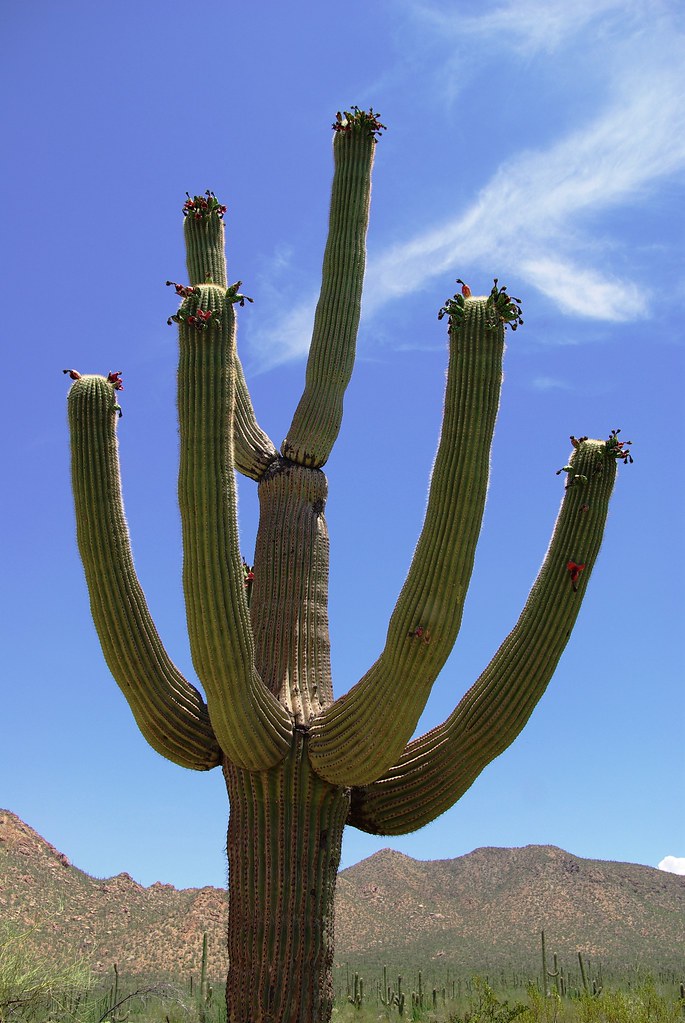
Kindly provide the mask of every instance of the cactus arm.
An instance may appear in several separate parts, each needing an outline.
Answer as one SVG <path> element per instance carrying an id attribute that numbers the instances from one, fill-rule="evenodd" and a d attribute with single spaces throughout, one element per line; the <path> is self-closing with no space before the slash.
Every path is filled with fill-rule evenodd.
<path id="1" fill-rule="evenodd" d="M 463 314 L 450 319 L 450 353 L 441 437 L 433 470 L 425 521 L 412 563 L 390 621 L 384 651 L 359 683 L 324 712 L 313 724 L 309 750 L 312 761 L 324 778 L 344 784 L 361 785 L 377 779 L 397 760 L 414 730 L 431 689 L 454 644 L 461 622 L 463 605 L 472 569 L 488 486 L 490 450 L 499 403 L 504 345 L 504 324 L 495 314 L 493 294 L 485 298 L 468 298 L 460 308 Z"/>
<path id="2" fill-rule="evenodd" d="M 122 499 L 116 433 L 117 414 L 114 387 L 102 376 L 81 376 L 69 391 L 68 406 L 72 455 L 72 479 L 75 501 L 77 538 L 89 590 L 92 615 L 109 668 L 127 700 L 143 735 L 155 750 L 176 764 L 198 770 L 207 770 L 221 763 L 221 750 L 214 735 L 205 704 L 199 692 L 185 680 L 166 654 L 149 612 L 146 601 L 135 572 Z"/>
<path id="3" fill-rule="evenodd" d="M 184 553 L 183 578 L 190 643 L 194 665 L 205 690 L 212 725 L 222 748 L 233 764 L 251 770 L 263 770 L 278 762 L 289 750 L 292 730 L 290 715 L 264 685 L 255 668 L 253 638 L 245 592 L 242 562 L 239 554 L 233 432 L 236 372 L 234 295 L 228 290 L 213 284 L 201 284 L 185 300 L 178 314 L 180 346 L 178 381 L 178 406 L 180 430 L 179 502 L 181 511 Z"/>
<path id="4" fill-rule="evenodd" d="M 328 235 L 323 262 L 321 291 L 317 306 L 306 372 L 305 388 L 280 451 L 285 458 L 307 467 L 320 467 L 327 461 L 341 425 L 344 395 L 353 369 L 365 266 L 365 246 L 370 207 L 371 177 L 375 145 L 374 133 L 382 127 L 373 115 L 358 111 L 338 120 L 333 147 L 335 169 L 332 187 Z"/>
<path id="5" fill-rule="evenodd" d="M 218 203 L 212 193 L 205 193 L 205 197 L 188 198 L 185 207 L 184 235 L 186 246 L 186 261 L 191 285 L 199 285 L 210 282 L 224 288 L 228 287 L 227 271 L 225 253 L 225 229 L 223 219 L 225 208 Z M 257 422 L 241 364 L 236 348 L 234 356 L 235 362 L 235 415 L 234 420 L 235 468 L 245 476 L 257 480 L 278 455 L 273 443 Z M 201 202 L 214 204 L 214 209 L 208 212 L 197 208 Z"/>
<path id="6" fill-rule="evenodd" d="M 578 475 L 587 478 L 587 484 L 567 486 L 549 549 L 517 624 L 474 685 L 443 724 L 409 743 L 396 765 L 374 784 L 353 790 L 350 823 L 361 830 L 384 835 L 408 833 L 427 824 L 449 808 L 464 794 L 484 767 L 508 747 L 520 733 L 548 685 L 575 623 L 600 547 L 616 471 L 616 458 L 607 452 L 607 443 L 583 440 L 572 456 L 571 464 Z"/>
<path id="7" fill-rule="evenodd" d="M 235 454 L 235 468 L 245 476 L 258 481 L 267 469 L 279 456 L 273 443 L 257 422 L 240 360 L 236 352 L 235 361 L 236 387 L 234 432 Z"/>

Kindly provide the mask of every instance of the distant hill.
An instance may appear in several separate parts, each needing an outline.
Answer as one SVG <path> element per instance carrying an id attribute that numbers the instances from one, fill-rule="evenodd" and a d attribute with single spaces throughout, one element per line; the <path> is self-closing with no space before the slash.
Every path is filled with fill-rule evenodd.
<path id="1" fill-rule="evenodd" d="M 393 969 L 449 966 L 457 974 L 520 970 L 532 976 L 539 972 L 539 931 L 545 929 L 549 952 L 557 951 L 562 963 L 575 961 L 577 951 L 616 973 L 639 965 L 650 971 L 667 970 L 685 974 L 685 878 L 644 866 L 582 859 L 549 845 L 510 849 L 484 848 L 454 859 L 422 862 L 387 849 L 340 873 L 337 892 L 336 962 L 365 970 L 386 963 Z M 0 809 L 0 919 L 18 930 L 31 929 L 30 942 L 59 958 L 83 953 L 95 970 L 110 970 L 116 961 L 122 974 L 167 975 L 180 980 L 198 972 L 203 932 L 208 932 L 211 976 L 225 975 L 226 892 L 211 887 L 181 890 L 159 882 L 145 889 L 125 873 L 99 881 L 70 864 L 68 859 L 10 811 Z"/>
<path id="2" fill-rule="evenodd" d="M 443 961 L 469 973 L 507 970 L 539 973 L 541 929 L 545 929 L 548 953 L 557 952 L 562 963 L 577 966 L 577 952 L 621 974 L 638 965 L 656 974 L 661 969 L 685 972 L 685 878 L 641 865 L 582 859 L 553 846 L 529 846 L 522 848 L 480 848 L 467 855 L 448 860 L 418 861 L 387 849 L 340 873 L 338 884 L 339 912 L 337 930 L 340 956 L 415 964 Z"/>

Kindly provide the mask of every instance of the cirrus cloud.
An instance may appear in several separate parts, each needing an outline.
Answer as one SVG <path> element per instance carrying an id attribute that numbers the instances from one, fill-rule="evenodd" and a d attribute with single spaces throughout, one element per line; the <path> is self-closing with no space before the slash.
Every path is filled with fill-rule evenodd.
<path id="1" fill-rule="evenodd" d="M 685 170 L 685 105 L 680 101 L 685 87 L 685 32 L 663 0 L 581 0 L 572 10 L 559 0 L 505 0 L 467 17 L 409 0 L 408 5 L 428 30 L 453 42 L 444 46 L 443 65 L 447 78 L 456 46 L 481 53 L 484 61 L 509 52 L 512 33 L 540 59 L 566 60 L 569 66 L 559 73 L 573 74 L 573 53 L 568 51 L 572 40 L 582 37 L 584 55 L 604 82 L 589 115 L 586 108 L 542 144 L 516 150 L 515 137 L 500 165 L 466 206 L 456 203 L 431 227 L 390 245 L 378 244 L 369 252 L 363 314 L 367 322 L 391 303 L 424 289 L 435 279 L 464 272 L 464 268 L 496 270 L 529 285 L 565 314 L 619 324 L 649 316 L 658 294 L 658 283 L 643 284 L 639 250 L 651 241 L 628 230 L 637 213 L 658 204 L 665 185 L 682 181 Z M 287 303 L 275 302 L 269 323 L 249 333 L 250 349 L 261 370 L 307 354 L 316 298 L 313 292 L 284 314 Z"/>

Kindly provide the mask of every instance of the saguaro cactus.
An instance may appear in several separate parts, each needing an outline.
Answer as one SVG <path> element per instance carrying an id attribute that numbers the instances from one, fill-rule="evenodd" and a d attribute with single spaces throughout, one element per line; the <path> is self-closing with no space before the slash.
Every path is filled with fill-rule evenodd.
<path id="1" fill-rule="evenodd" d="M 423 529 L 379 659 L 346 695 L 334 700 L 330 668 L 327 605 L 329 543 L 325 517 L 327 482 L 322 470 L 340 429 L 345 390 L 353 367 L 363 281 L 373 158 L 382 126 L 376 113 L 355 108 L 336 117 L 330 222 L 304 391 L 279 452 L 257 423 L 236 349 L 236 306 L 248 302 L 239 282 L 229 286 L 224 253 L 224 208 L 212 193 L 188 198 L 184 207 L 189 285 L 174 285 L 183 302 L 171 319 L 179 325 L 180 503 L 184 551 L 183 581 L 193 662 L 205 696 L 181 675 L 163 648 L 135 574 L 121 498 L 116 435 L 121 372 L 100 376 L 67 371 L 73 380 L 68 399 L 78 542 L 90 593 L 92 612 L 106 660 L 148 742 L 170 761 L 195 770 L 223 769 L 228 790 L 229 928 L 228 1020 L 238 1022 L 328 1020 L 332 1008 L 333 898 L 344 825 L 387 836 L 409 832 L 431 821 L 455 802 L 485 766 L 517 737 L 547 685 L 570 634 L 598 554 L 618 458 L 629 457 L 615 433 L 606 441 L 574 439 L 563 500 L 548 552 L 519 620 L 486 669 L 443 724 L 410 742 L 429 693 L 458 633 L 487 491 L 489 455 L 499 400 L 505 327 L 522 323 L 519 303 L 496 284 L 485 297 L 473 297 L 466 285 L 439 310 L 448 323 L 449 363 L 442 428 Z M 238 546 L 235 469 L 259 484 L 260 521 L 252 567 L 243 562 Z"/>

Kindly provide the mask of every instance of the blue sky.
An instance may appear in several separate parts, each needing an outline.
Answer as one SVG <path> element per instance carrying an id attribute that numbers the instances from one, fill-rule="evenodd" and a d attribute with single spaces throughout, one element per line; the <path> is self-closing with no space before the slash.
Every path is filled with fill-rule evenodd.
<path id="1" fill-rule="evenodd" d="M 332 165 L 330 123 L 339 107 L 373 105 L 388 128 L 376 150 L 367 277 L 357 366 L 349 389 L 342 433 L 328 465 L 333 667 L 337 695 L 356 682 L 377 655 L 420 528 L 439 428 L 446 359 L 446 331 L 435 315 L 459 276 L 483 294 L 496 276 L 523 300 L 525 326 L 509 339 L 487 510 L 462 632 L 419 726 L 422 731 L 444 719 L 514 625 L 547 547 L 564 485 L 554 472 L 568 460 L 570 434 L 606 437 L 614 427 L 633 442 L 634 464 L 620 469 L 605 541 L 578 624 L 549 690 L 517 743 L 490 766 L 455 807 L 428 828 L 402 840 L 376 839 L 347 829 L 343 866 L 388 845 L 419 858 L 453 858 L 480 846 L 558 845 L 580 856 L 630 861 L 685 871 L 683 584 L 683 455 L 685 111 L 685 13 L 678 0 L 493 0 L 479 5 L 406 0 L 313 4 L 131 1 L 32 0 L 4 11 L 3 97 L 4 349 L 3 651 L 0 799 L 89 873 L 102 877 L 126 870 L 144 885 L 159 880 L 185 887 L 225 883 L 226 796 L 221 775 L 188 773 L 149 750 L 100 656 L 76 548 L 70 488 L 63 368 L 124 374 L 120 439 L 124 492 L 137 568 L 159 629 L 174 660 L 192 679 L 181 587 L 180 529 L 176 501 L 175 332 L 165 324 L 176 304 L 163 281 L 184 279 L 181 207 L 186 194 L 213 189 L 228 206 L 229 274 L 242 279 L 255 304 L 240 311 L 239 345 L 260 422 L 279 445 L 299 397 L 323 250 Z M 242 546 L 249 558 L 256 527 L 256 500 L 252 484 L 241 487 Z"/>

